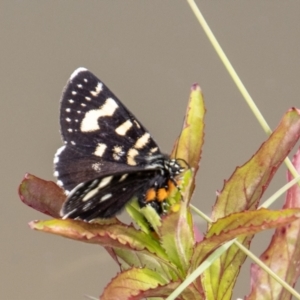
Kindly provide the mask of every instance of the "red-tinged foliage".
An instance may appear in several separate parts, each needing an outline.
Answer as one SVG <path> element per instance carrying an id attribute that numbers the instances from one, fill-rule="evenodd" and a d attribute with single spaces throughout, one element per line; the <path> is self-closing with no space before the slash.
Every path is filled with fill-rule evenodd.
<path id="1" fill-rule="evenodd" d="M 168 282 L 157 272 L 146 268 L 136 269 L 138 268 L 133 268 L 119 274 L 108 284 L 100 298 L 102 300 L 120 299 L 120 295 L 122 295 L 122 299 L 128 299 L 133 300 L 144 299 L 150 297 L 161 297 L 165 298 L 178 287 L 181 282 L 180 281 Z M 197 290 L 191 285 L 177 298 L 178 300 L 203 299 Z"/>
<path id="2" fill-rule="evenodd" d="M 252 158 L 242 166 L 237 168 L 230 178 L 225 183 L 223 188 L 218 197 L 212 213 L 212 219 L 215 220 L 231 214 L 237 212 L 256 209 L 263 194 L 280 165 L 299 139 L 300 131 L 300 119 L 299 110 L 291 108 L 283 117 L 279 125 L 272 134 L 262 145 Z M 206 295 L 207 299 L 231 299 L 233 288 L 241 266 L 244 262 L 247 255 L 234 245 L 225 253 L 212 265 L 211 270 L 207 270 L 203 275 L 202 285 L 210 287 Z M 238 241 L 248 248 L 253 236 L 241 236 Z"/>
<path id="3" fill-rule="evenodd" d="M 291 286 L 294 286 L 300 274 L 300 220 L 297 220 L 276 229 L 269 246 L 266 250 L 260 257 L 261 261 L 263 262 L 280 277 Z M 292 295 L 281 286 L 278 282 L 273 279 L 257 265 L 251 265 L 251 293 L 245 298 L 248 300 L 257 299 L 258 295 L 264 299 L 291 299 Z M 288 192 L 286 198 L 284 208 L 300 208 L 300 189 L 299 185 L 294 185 Z M 293 164 L 298 172 L 300 172 L 300 149 L 293 158 Z M 288 171 L 288 182 L 292 179 L 292 175 Z"/>
<path id="4" fill-rule="evenodd" d="M 60 218 L 59 212 L 61 208 L 63 202 L 65 201 L 66 197 L 63 190 L 59 187 L 52 181 L 46 181 L 27 173 L 19 187 L 19 196 L 22 201 L 27 205 L 33 208 L 38 211 L 48 215 L 55 218 Z"/>
<path id="5" fill-rule="evenodd" d="M 254 211 L 249 211 L 230 215 L 220 219 L 213 223 L 206 236 L 205 240 L 195 246 L 193 258 L 192 258 L 190 271 L 192 271 L 198 267 L 201 262 L 218 247 L 224 243 L 242 235 L 248 236 L 259 232 L 263 229 L 268 229 L 275 228 L 282 225 L 289 224 L 294 221 L 299 219 L 300 215 L 300 208 L 296 208 L 292 209 L 286 209 L 278 211 L 273 211 L 265 209 L 261 209 Z"/>
<path id="6" fill-rule="evenodd" d="M 222 190 L 219 194 L 215 205 L 213 209 L 212 218 L 214 220 L 235 212 L 240 212 L 246 210 L 251 210 L 256 209 L 263 194 L 280 165 L 299 139 L 300 131 L 300 111 L 296 109 L 292 108 L 284 115 L 278 126 L 272 134 L 262 145 L 250 160 L 242 166 L 237 168 L 230 178 L 226 181 Z"/>
<path id="7" fill-rule="evenodd" d="M 114 222 L 110 224 L 105 224 L 109 221 L 107 219 L 100 223 L 88 223 L 83 221 L 67 219 L 66 220 L 52 219 L 54 220 L 40 221 L 36 221 L 30 222 L 30 227 L 33 229 L 50 233 L 76 240 L 88 243 L 102 245 L 100 246 L 122 248 L 131 250 L 142 251 L 146 251 L 150 254 L 154 254 L 159 257 L 166 258 L 165 254 L 161 249 L 159 243 L 150 236 L 139 230 L 138 230 L 131 225 L 127 225 L 120 222 Z"/>

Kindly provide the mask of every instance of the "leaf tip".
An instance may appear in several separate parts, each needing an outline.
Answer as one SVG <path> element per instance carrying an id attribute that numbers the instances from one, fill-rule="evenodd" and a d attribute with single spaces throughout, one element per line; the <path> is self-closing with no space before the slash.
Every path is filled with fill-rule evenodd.
<path id="1" fill-rule="evenodd" d="M 31 229 L 36 229 L 36 224 L 40 221 L 36 220 L 34 221 L 30 221 L 28 224 L 28 225 L 30 228 Z"/>
<path id="2" fill-rule="evenodd" d="M 191 87 L 191 91 L 199 91 L 200 93 L 201 89 L 198 83 L 194 83 Z"/>

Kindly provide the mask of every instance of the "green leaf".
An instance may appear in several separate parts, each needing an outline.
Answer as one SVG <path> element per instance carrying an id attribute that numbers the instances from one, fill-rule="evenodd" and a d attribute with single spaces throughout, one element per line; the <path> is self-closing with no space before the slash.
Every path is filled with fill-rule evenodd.
<path id="1" fill-rule="evenodd" d="M 121 299 L 141 299 L 143 291 L 146 291 L 150 289 L 153 289 L 160 285 L 160 286 L 164 285 L 168 283 L 159 273 L 149 269 L 145 268 L 140 269 L 132 268 L 117 275 L 105 288 L 103 293 L 100 298 L 102 300 Z"/>
<path id="2" fill-rule="evenodd" d="M 229 234 L 233 238 L 239 235 L 246 234 L 248 235 L 250 231 L 251 232 L 256 233 L 263 230 L 281 226 L 286 223 L 290 223 L 296 220 L 300 217 L 300 209 L 298 208 L 287 209 L 279 210 L 270 210 L 263 208 L 255 211 L 247 211 L 230 215 L 218 220 L 212 224 L 206 236 L 206 238 L 216 235 L 225 234 Z"/>
<path id="3" fill-rule="evenodd" d="M 67 219 L 63 220 L 53 219 L 55 220 L 39 221 L 30 222 L 30 228 L 50 233 L 76 240 L 94 244 L 99 244 L 106 247 L 114 247 L 132 250 L 149 252 L 149 254 L 154 254 L 163 259 L 167 260 L 167 257 L 164 251 L 156 240 L 143 232 L 136 229 L 132 226 L 123 224 L 120 222 L 109 224 L 112 220 L 100 220 L 96 223 L 88 223 L 83 221 Z"/>
<path id="4" fill-rule="evenodd" d="M 151 226 L 152 234 L 154 234 L 155 231 L 156 235 L 159 231 L 159 227 L 161 226 L 161 218 L 159 214 L 157 212 L 152 206 L 149 205 L 142 208 L 140 208 L 140 213 L 141 213 L 148 224 L 148 228 L 150 224 Z M 139 225 L 141 224 L 139 223 L 138 223 Z M 153 231 L 154 229 L 154 232 Z"/>
<path id="5" fill-rule="evenodd" d="M 125 207 L 126 211 L 139 227 L 142 231 L 148 234 L 150 234 L 152 233 L 149 222 L 146 220 L 144 214 L 143 214 L 139 205 L 137 199 L 134 199 L 128 203 Z"/>
<path id="6" fill-rule="evenodd" d="M 189 171 L 184 174 L 182 189 L 181 193 L 183 200 L 179 204 L 180 209 L 163 217 L 163 221 L 161 226 L 159 229 L 159 234 L 161 245 L 165 250 L 171 262 L 176 265 L 181 272 L 182 276 L 184 277 L 190 267 L 190 260 L 192 256 L 195 243 L 194 237 L 192 216 L 189 209 L 188 204 L 188 200 L 184 193 L 189 191 L 189 184 L 191 183 L 192 173 L 193 172 Z"/>
<path id="7" fill-rule="evenodd" d="M 191 271 L 195 270 L 209 254 L 222 244 L 239 236 L 252 235 L 261 231 L 268 229 L 279 227 L 283 225 L 288 224 L 300 218 L 300 208 L 294 208 L 275 211 L 262 208 L 258 210 L 235 213 L 220 219 L 213 223 L 206 236 L 205 240 L 197 244 L 194 250 L 194 253 L 191 264 Z M 240 263 L 233 257 L 230 258 L 231 263 L 224 267 L 223 272 L 226 272 L 226 267 L 233 268 Z M 226 275 L 222 274 L 221 278 Z"/>
<path id="8" fill-rule="evenodd" d="M 146 268 L 139 269 L 133 268 L 117 275 L 106 287 L 103 293 L 99 299 L 104 300 L 120 299 L 124 300 L 128 299 L 133 300 L 143 299 L 151 297 L 160 297 L 165 298 L 178 286 L 180 282 L 171 282 L 167 281 L 162 277 L 160 273 Z M 179 300 L 203 299 L 197 290 L 193 286 L 189 286 L 180 296 Z"/>
<path id="9" fill-rule="evenodd" d="M 116 260 L 119 265 L 121 270 L 126 270 L 132 268 L 132 267 L 141 268 L 145 267 L 151 270 L 158 272 L 164 279 L 168 281 L 173 280 L 178 280 L 179 276 L 178 272 L 174 265 L 171 268 L 169 263 L 166 263 L 154 256 L 145 253 L 140 251 L 130 251 L 126 249 L 114 248 L 112 249 L 116 255 Z"/>
<path id="10" fill-rule="evenodd" d="M 204 122 L 205 108 L 202 93 L 199 85 L 196 84 L 192 86 L 188 105 L 182 131 L 174 146 L 171 156 L 185 160 L 194 171 L 193 183 L 191 184 L 190 191 L 190 197 L 195 187 L 194 180 L 199 167 L 199 163 L 201 155 L 202 147 L 204 140 Z"/>
<path id="11" fill-rule="evenodd" d="M 30 228 L 37 230 L 58 235 L 79 241 L 94 244 L 98 244 L 104 246 L 111 256 L 125 269 L 129 267 L 132 262 L 136 266 L 152 268 L 153 267 L 163 270 L 164 277 L 169 279 L 178 279 L 178 273 L 177 269 L 171 262 L 157 240 L 150 235 L 136 229 L 132 226 L 126 225 L 120 222 L 116 219 L 98 220 L 97 222 L 91 223 L 67 219 L 68 220 L 59 220 L 35 221 L 30 223 Z"/>

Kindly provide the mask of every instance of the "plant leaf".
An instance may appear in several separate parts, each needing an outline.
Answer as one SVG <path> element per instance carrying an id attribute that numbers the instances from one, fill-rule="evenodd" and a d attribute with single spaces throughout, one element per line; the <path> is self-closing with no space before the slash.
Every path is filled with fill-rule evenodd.
<path id="1" fill-rule="evenodd" d="M 300 220 L 298 220 L 276 229 L 269 246 L 266 250 L 260 257 L 263 262 L 287 283 L 291 286 L 294 286 L 300 275 Z M 278 282 L 273 279 L 263 270 L 254 263 L 251 267 L 251 292 L 245 299 L 257 299 L 258 295 L 264 299 L 291 299 L 291 294 L 281 286 Z M 287 193 L 284 208 L 300 208 L 300 189 L 299 185 L 294 185 Z M 293 164 L 298 172 L 300 172 L 300 149 L 293 158 Z M 288 181 L 294 178 L 292 176 L 288 171 Z"/>
<path id="2" fill-rule="evenodd" d="M 24 178 L 20 185 L 18 190 L 20 199 L 27 205 L 41 212 L 56 218 L 60 217 L 59 213 L 63 202 L 65 201 L 66 197 L 63 190 L 59 187 L 52 181 L 46 181 L 27 173 Z"/>
<path id="3" fill-rule="evenodd" d="M 266 142 L 265 141 L 255 155 L 246 163 L 242 167 L 238 167 L 228 181 L 226 181 L 223 188 L 218 197 L 212 213 L 212 219 L 216 220 L 232 213 L 247 210 L 253 210 L 257 207 L 264 192 L 280 165 L 293 147 L 299 138 L 300 130 L 300 118 L 298 109 L 291 108 L 283 117 L 279 125 Z M 236 247 L 232 246 L 206 273 L 206 284 L 212 288 L 215 299 L 230 299 L 235 282 L 241 266 L 247 256 Z M 239 242 L 248 248 L 253 236 L 239 237 Z M 234 262 L 231 268 L 227 268 Z"/>
<path id="4" fill-rule="evenodd" d="M 263 144 L 251 159 L 242 166 L 237 168 L 232 175 L 229 180 L 225 182 L 223 189 L 220 193 L 213 210 L 212 219 L 215 220 L 231 213 L 246 210 L 252 210 L 256 208 L 263 194 L 278 168 L 298 140 L 300 132 L 300 111 L 292 108 L 284 115 L 279 125 L 269 138 Z"/>
<path id="5" fill-rule="evenodd" d="M 163 221 L 161 226 L 159 229 L 159 234 L 161 246 L 165 249 L 167 255 L 170 261 L 174 263 L 182 273 L 183 278 L 186 275 L 187 271 L 190 267 L 190 260 L 192 256 L 195 243 L 193 229 L 193 222 L 189 207 L 188 206 L 188 200 L 185 193 L 189 193 L 192 175 L 192 171 L 187 171 L 184 176 L 183 181 L 183 190 L 181 190 L 182 196 L 184 200 L 180 201 L 180 209 L 163 217 Z"/>
<path id="6" fill-rule="evenodd" d="M 143 232 L 136 229 L 130 225 L 126 225 L 118 221 L 110 224 L 111 220 L 100 220 L 96 223 L 88 223 L 83 221 L 67 219 L 66 220 L 58 219 L 42 221 L 34 221 L 29 223 L 30 227 L 33 229 L 50 233 L 76 240 L 94 244 L 98 244 L 107 247 L 114 247 L 131 250 L 144 251 L 145 253 L 154 254 L 160 258 L 167 261 L 167 257 L 164 251 L 159 244 L 158 241 Z"/>
<path id="7" fill-rule="evenodd" d="M 126 211 L 129 215 L 135 222 L 141 230 L 148 234 L 150 234 L 152 233 L 149 222 L 147 221 L 142 213 L 142 210 L 139 205 L 137 199 L 132 199 L 125 207 Z"/>
<path id="8" fill-rule="evenodd" d="M 178 286 L 180 282 L 169 282 L 164 279 L 159 272 L 158 272 L 144 268 L 140 269 L 136 268 L 132 268 L 117 275 L 105 288 L 103 293 L 100 298 L 101 300 L 122 299 L 126 300 L 127 299 L 133 300 L 144 299 L 150 297 L 161 297 L 165 298 Z M 177 300 L 203 299 L 199 294 L 199 293 L 193 286 L 189 286 L 180 296 Z"/>
<path id="9" fill-rule="evenodd" d="M 202 93 L 198 84 L 194 84 L 191 89 L 189 101 L 187 108 L 185 119 L 183 124 L 183 128 L 179 137 L 175 143 L 171 156 L 185 160 L 194 171 L 193 178 L 193 182 L 190 189 L 190 197 L 195 187 L 194 179 L 199 167 L 199 163 L 201 155 L 201 151 L 204 140 L 204 122 L 205 108 Z"/>
<path id="10" fill-rule="evenodd" d="M 170 267 L 168 264 L 164 263 L 156 257 L 149 255 L 149 253 L 145 254 L 144 252 L 138 251 L 130 251 L 126 249 L 117 248 L 113 248 L 113 250 L 116 255 L 116 260 L 119 265 L 122 271 L 133 268 L 131 267 L 141 268 L 145 267 L 151 270 L 154 270 L 160 274 L 164 279 L 168 281 L 173 280 L 178 280 L 179 276 L 178 272 L 174 267 Z"/>
<path id="11" fill-rule="evenodd" d="M 285 209 L 276 211 L 277 210 L 270 210 L 263 208 L 258 210 L 235 213 L 220 219 L 213 223 L 206 236 L 206 239 L 196 245 L 191 265 L 191 272 L 198 267 L 202 261 L 218 247 L 224 243 L 242 235 L 252 235 L 264 230 L 278 227 L 282 225 L 288 224 L 300 218 L 300 209 L 298 208 Z M 228 267 L 233 268 L 237 263 L 233 260 Z M 226 271 L 226 266 L 222 271 Z"/>

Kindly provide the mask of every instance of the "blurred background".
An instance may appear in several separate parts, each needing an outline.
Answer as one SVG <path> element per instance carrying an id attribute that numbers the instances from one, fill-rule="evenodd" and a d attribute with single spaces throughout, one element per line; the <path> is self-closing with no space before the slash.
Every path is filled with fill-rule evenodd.
<path id="1" fill-rule="evenodd" d="M 103 1 L 30 1 L 2 0 L 0 4 L 0 73 L 1 181 L 2 193 L 0 227 L 0 299 L 44 300 L 83 299 L 85 294 L 98 297 L 106 285 L 119 269 L 102 247 L 77 242 L 30 230 L 27 223 L 32 220 L 49 218 L 22 204 L 16 191 L 26 171 L 48 180 L 53 180 L 53 154 L 62 144 L 59 132 L 59 101 L 63 88 L 72 72 L 78 67 L 83 66 L 89 69 L 105 82 L 148 129 L 165 152 L 169 152 L 181 128 L 191 85 L 196 82 L 200 84 L 204 94 L 207 109 L 205 135 L 205 141 L 193 204 L 209 215 L 214 202 L 216 190 L 221 190 L 225 179 L 229 178 L 236 167 L 241 165 L 252 156 L 266 138 L 263 131 L 227 73 L 186 2 L 178 0 L 168 1 L 131 1 L 127 0 Z M 275 128 L 286 111 L 293 106 L 299 107 L 300 39 L 300 2 L 296 1 L 197 1 L 204 16 L 271 128 Z M 233 298 L 242 297 L 250 291 L 249 270 L 250 260 L 243 267 Z M 285 183 L 285 168 L 282 167 L 265 193 L 264 200 Z M 271 231 L 260 235 L 252 242 L 252 249 L 258 256 L 267 246 Z M 205 225 L 198 221 L 201 230 L 205 230 Z M 277 207 L 282 206 L 282 198 Z"/>

